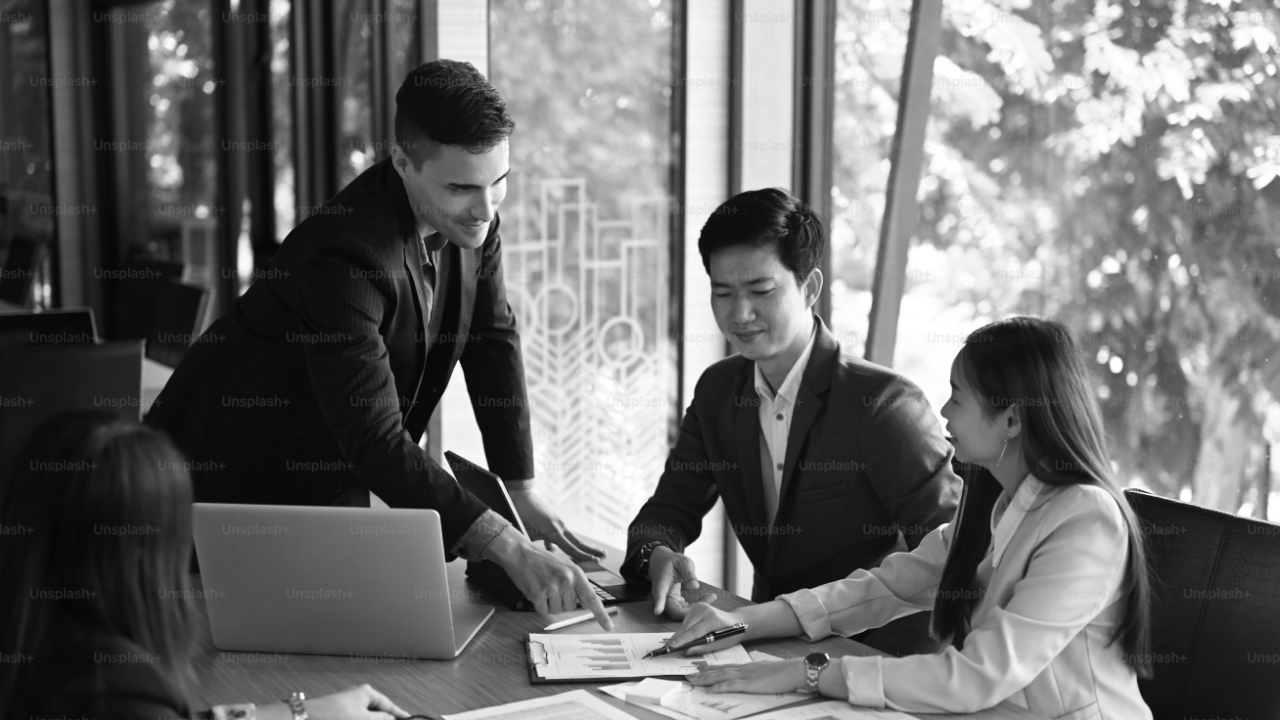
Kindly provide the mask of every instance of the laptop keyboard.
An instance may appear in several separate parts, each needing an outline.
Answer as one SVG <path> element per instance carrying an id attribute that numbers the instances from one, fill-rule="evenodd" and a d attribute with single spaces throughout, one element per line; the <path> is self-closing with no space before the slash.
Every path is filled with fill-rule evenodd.
<path id="1" fill-rule="evenodd" d="M 592 584 L 591 586 L 595 592 L 595 593 L 602 601 L 607 602 L 616 600 L 616 597 L 599 586 Z"/>

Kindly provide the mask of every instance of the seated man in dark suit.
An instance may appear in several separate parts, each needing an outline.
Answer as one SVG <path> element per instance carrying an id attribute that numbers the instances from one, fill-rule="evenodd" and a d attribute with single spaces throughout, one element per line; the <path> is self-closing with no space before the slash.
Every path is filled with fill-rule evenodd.
<path id="1" fill-rule="evenodd" d="M 821 222 L 807 206 L 779 189 L 742 192 L 721 205 L 705 223 L 698 246 L 712 284 L 712 307 L 719 328 L 738 353 L 707 368 L 698 382 L 656 490 L 630 525 L 624 576 L 653 588 L 655 612 L 681 617 L 688 608 L 680 591 L 698 589 L 693 563 L 682 551 L 700 535 L 703 517 L 721 497 L 733 529 L 755 569 L 753 603 L 845 577 L 855 569 L 873 567 L 902 544 L 912 549 L 935 527 L 952 520 L 962 487 L 951 465 L 953 451 L 920 388 L 892 370 L 842 353 L 840 344 L 812 310 L 824 280 L 817 267 L 825 244 Z M 927 634 L 928 613 L 879 628 L 880 649 L 892 652 L 919 652 L 937 648 Z"/>
<path id="2" fill-rule="evenodd" d="M 421 65 L 409 74 L 396 95 L 395 144 L 390 157 L 373 165 L 290 233 L 260 277 L 191 347 L 145 420 L 169 433 L 193 461 L 196 501 L 302 505 L 334 505 L 355 485 L 369 490 L 393 507 L 436 509 L 440 514 L 446 552 L 470 560 L 491 559 L 503 567 L 540 613 L 557 613 L 584 604 L 608 630 L 613 626 L 581 569 L 534 544 L 533 538 L 556 543 L 576 560 L 603 554 L 577 540 L 531 488 L 534 475 L 530 417 L 516 320 L 505 294 L 497 205 L 505 198 L 512 122 L 502 97 L 471 64 L 442 60 Z M 462 487 L 418 444 L 457 364 L 462 364 L 490 468 L 506 482 L 512 499 L 533 537 L 527 539 Z"/>

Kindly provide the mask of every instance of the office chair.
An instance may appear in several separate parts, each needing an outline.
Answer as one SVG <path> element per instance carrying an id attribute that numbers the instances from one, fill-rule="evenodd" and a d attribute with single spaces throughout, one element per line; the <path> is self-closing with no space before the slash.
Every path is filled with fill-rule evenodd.
<path id="1" fill-rule="evenodd" d="M 1123 492 L 1140 520 L 1147 537 L 1152 574 L 1152 679 L 1139 681 L 1140 690 L 1156 720 L 1181 720 L 1188 717 L 1234 717 L 1261 720 L 1280 720 L 1280 525 L 1199 507 L 1131 489 Z"/>

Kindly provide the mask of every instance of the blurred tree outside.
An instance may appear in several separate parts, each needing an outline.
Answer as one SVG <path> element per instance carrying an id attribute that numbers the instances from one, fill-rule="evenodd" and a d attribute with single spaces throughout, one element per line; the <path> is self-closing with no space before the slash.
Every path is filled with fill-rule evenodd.
<path id="1" fill-rule="evenodd" d="M 1114 461 L 1126 483 L 1234 513 L 1278 517 L 1268 447 L 1280 440 L 1280 220 L 1275 205 L 1280 196 L 1280 126 L 1277 57 L 1280 10 L 1265 0 L 1160 1 L 950 0 L 944 5 L 943 39 L 935 65 L 926 167 L 919 190 L 921 216 L 911 248 L 896 363 L 924 387 L 935 406 L 963 330 L 1012 314 L 1031 313 L 1061 318 L 1074 328 L 1092 367 Z M 865 88 L 837 86 L 838 113 L 849 112 L 851 95 L 858 97 L 859 124 L 872 128 L 893 122 L 901 66 L 885 68 L 866 55 L 848 51 L 845 62 L 858 62 L 869 81 Z M 901 12 L 902 1 L 842 0 L 841 13 L 863 21 L 860 36 L 905 45 L 905 29 L 882 18 Z M 874 213 L 837 213 L 832 233 L 849 232 L 874 248 L 884 198 Z M 868 286 L 875 253 L 835 257 L 835 275 L 851 287 Z M 868 175 L 871 192 L 884 186 L 878 166 L 850 164 L 856 154 L 837 151 L 837 177 Z M 888 134 L 877 157 L 887 157 Z"/>

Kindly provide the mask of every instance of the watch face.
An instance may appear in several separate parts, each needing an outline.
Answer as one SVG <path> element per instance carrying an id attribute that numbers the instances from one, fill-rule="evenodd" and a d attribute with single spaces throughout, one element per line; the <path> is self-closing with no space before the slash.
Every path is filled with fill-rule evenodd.
<path id="1" fill-rule="evenodd" d="M 823 668 L 829 663 L 829 656 L 825 653 L 811 653 L 805 657 L 806 664 L 813 667 Z"/>

